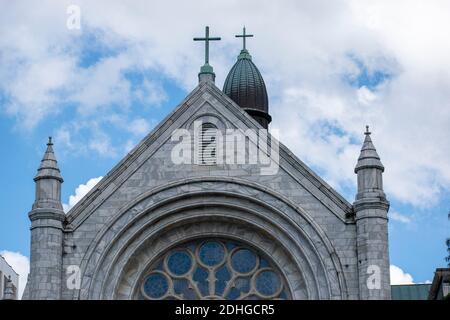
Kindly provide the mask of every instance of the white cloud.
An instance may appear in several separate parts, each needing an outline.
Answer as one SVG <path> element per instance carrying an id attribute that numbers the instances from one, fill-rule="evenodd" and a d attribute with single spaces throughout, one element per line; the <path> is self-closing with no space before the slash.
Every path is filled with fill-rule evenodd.
<path id="1" fill-rule="evenodd" d="M 127 153 L 131 151 L 136 145 L 135 141 L 134 141 L 130 139 L 131 140 L 127 140 L 124 146 L 124 152 Z"/>
<path id="2" fill-rule="evenodd" d="M 149 133 L 151 126 L 148 120 L 141 118 L 137 118 L 130 120 L 126 116 L 114 114 L 106 118 L 105 121 L 114 125 L 119 128 L 129 132 L 138 137 L 142 137 Z"/>
<path id="3" fill-rule="evenodd" d="M 95 126 L 96 127 L 91 128 L 91 136 L 88 140 L 86 145 L 88 150 L 93 151 L 102 156 L 115 157 L 117 152 L 116 148 L 112 144 L 111 137 L 99 127 Z"/>
<path id="4" fill-rule="evenodd" d="M 145 79 L 142 83 L 138 89 L 137 87 L 134 93 L 136 99 L 142 102 L 147 103 L 158 106 L 163 102 L 167 100 L 168 98 L 167 94 L 164 89 L 159 83 Z"/>
<path id="5" fill-rule="evenodd" d="M 411 275 L 405 272 L 400 268 L 394 265 L 390 265 L 390 281 L 391 285 L 408 284 L 412 284 L 414 283 L 413 278 Z"/>
<path id="6" fill-rule="evenodd" d="M 399 212 L 392 210 L 388 213 L 390 219 L 403 223 L 408 224 L 412 222 L 411 218 L 405 215 L 399 213 Z"/>
<path id="7" fill-rule="evenodd" d="M 147 133 L 149 133 L 150 127 L 149 122 L 144 119 L 140 118 L 142 119 L 137 119 L 133 120 L 130 124 L 130 129 L 135 135 L 142 136 Z"/>
<path id="8" fill-rule="evenodd" d="M 19 275 L 19 299 L 21 298 L 25 288 L 30 268 L 29 259 L 23 255 L 19 252 L 15 252 L 4 250 L 0 251 L 0 255 L 4 257 L 8 264 L 12 266 L 12 267 Z"/>
<path id="9" fill-rule="evenodd" d="M 103 116 L 101 120 L 97 119 L 89 120 L 77 120 L 65 123 L 55 130 L 53 135 L 55 145 L 58 151 L 58 154 L 74 156 L 83 155 L 91 155 L 94 153 L 102 157 L 112 158 L 123 155 L 134 147 L 138 142 L 142 138 L 149 133 L 151 129 L 156 123 L 154 119 L 150 120 L 141 117 L 131 118 L 124 114 L 118 114 L 114 113 L 112 114 Z M 119 130 L 120 134 L 116 134 L 113 139 L 111 127 Z"/>
<path id="10" fill-rule="evenodd" d="M 363 86 L 357 90 L 357 94 L 358 100 L 361 104 L 365 105 L 369 105 L 371 103 L 376 99 L 376 95 L 369 89 L 365 86 Z"/>
<path id="11" fill-rule="evenodd" d="M 323 177 L 341 191 L 354 188 L 356 179 L 353 171 L 362 141 L 364 126 L 370 124 L 374 143 L 386 168 L 385 187 L 388 197 L 419 207 L 428 207 L 436 204 L 450 185 L 450 164 L 447 160 L 450 149 L 448 141 L 450 116 L 450 44 L 447 33 L 450 28 L 450 3 L 446 1 L 332 1 L 285 1 L 282 7 L 272 1 L 255 1 L 243 3 L 233 1 L 189 3 L 169 1 L 153 3 L 138 0 L 127 6 L 118 1 L 80 1 L 82 32 L 72 32 L 65 29 L 66 7 L 70 2 L 43 2 L 38 9 L 29 10 L 27 1 L 12 1 L 0 14 L 0 27 L 10 31 L 0 41 L 0 73 L 0 90 L 8 95 L 6 112 L 18 118 L 18 123 L 31 128 L 47 117 L 65 111 L 67 101 L 75 105 L 77 123 L 84 123 L 88 119 L 97 119 L 98 128 L 88 133 L 89 138 L 80 142 L 80 132 L 63 123 L 61 128 L 71 132 L 61 137 L 76 150 L 86 149 L 101 154 L 117 155 L 122 152 L 115 149 L 103 127 L 108 124 L 108 116 L 115 114 L 131 122 L 138 119 L 132 112 L 134 101 L 157 106 L 168 97 L 160 81 L 146 78 L 136 88 L 125 75 L 129 70 L 150 71 L 189 91 L 197 82 L 197 73 L 203 58 L 202 45 L 192 42 L 192 37 L 201 35 L 205 24 L 210 24 L 212 34 L 222 36 L 222 41 L 211 45 L 211 62 L 217 74 L 216 84 L 220 87 L 242 44 L 233 37 L 244 22 L 255 36 L 248 43 L 248 47 L 266 82 L 271 103 L 272 128 L 280 128 L 280 139 L 304 161 L 318 169 Z M 389 74 L 387 81 L 378 85 L 357 87 L 348 83 L 348 79 L 355 81 L 362 73 L 373 74 L 378 71 Z M 79 65 L 79 60 L 91 49 L 88 34 L 109 54 L 88 66 Z M 148 127 L 143 122 L 135 124 L 136 133 L 114 124 L 130 135 L 141 135 Z M 129 150 L 129 136 L 120 142 Z M 352 201 L 353 194 L 348 193 L 347 198 Z"/>
<path id="12" fill-rule="evenodd" d="M 63 204 L 64 211 L 67 213 L 70 209 L 74 206 L 104 177 L 101 176 L 99 177 L 88 180 L 86 184 L 81 184 L 75 189 L 75 193 L 69 197 L 69 203 L 67 204 Z"/>
<path id="13" fill-rule="evenodd" d="M 95 153 L 102 157 L 115 157 L 118 153 L 117 147 L 112 143 L 110 135 L 106 132 L 101 124 L 95 118 L 94 120 L 84 121 L 74 121 L 66 123 L 56 129 L 53 135 L 57 150 L 62 150 L 64 154 L 70 154 L 70 156 L 79 155 L 85 155 Z"/>

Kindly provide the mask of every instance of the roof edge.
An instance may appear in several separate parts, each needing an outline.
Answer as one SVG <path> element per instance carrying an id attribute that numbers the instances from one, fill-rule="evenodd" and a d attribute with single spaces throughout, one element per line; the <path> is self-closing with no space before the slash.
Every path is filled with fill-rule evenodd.
<path id="1" fill-rule="evenodd" d="M 158 125 L 148 134 L 124 157 L 93 187 L 85 196 L 66 213 L 67 224 L 71 222 L 90 204 L 95 200 L 96 196 L 95 194 L 109 185 L 109 183 L 122 173 L 127 168 L 122 166 L 126 162 L 127 162 L 133 158 L 139 157 L 149 144 L 147 142 L 153 137 L 157 136 L 159 131 L 164 130 L 164 126 L 169 127 L 173 121 L 172 117 L 180 110 L 189 106 L 189 101 L 194 99 L 198 93 L 200 93 L 202 88 L 211 85 L 207 82 L 202 82 L 197 85 L 164 119 L 160 121 Z"/>
<path id="2" fill-rule="evenodd" d="M 264 129 L 258 122 L 239 106 L 213 83 L 205 82 L 200 84 L 178 104 L 176 108 L 171 112 L 146 136 L 142 139 L 138 145 L 134 148 L 117 164 L 111 169 L 103 179 L 80 200 L 66 215 L 66 220 L 67 224 L 71 223 L 91 205 L 98 196 L 104 190 L 119 176 L 129 167 L 124 164 L 138 158 L 155 140 L 160 134 L 169 128 L 177 117 L 173 118 L 176 114 L 184 112 L 190 106 L 190 102 L 199 98 L 199 95 L 209 88 L 211 93 L 224 100 L 226 106 L 235 116 L 240 117 L 248 127 L 255 127 L 259 129 Z M 351 213 L 353 209 L 352 205 L 342 196 L 315 173 L 283 144 L 280 141 L 280 158 L 282 158 L 308 180 L 315 188 L 329 199 L 346 214 Z M 334 213 L 334 209 L 324 202 L 322 197 L 316 195 L 310 191 L 312 195 Z M 294 175 L 288 170 L 285 171 L 303 187 L 304 185 L 300 178 Z M 340 217 L 336 211 L 335 214 L 346 223 L 346 217 Z"/>

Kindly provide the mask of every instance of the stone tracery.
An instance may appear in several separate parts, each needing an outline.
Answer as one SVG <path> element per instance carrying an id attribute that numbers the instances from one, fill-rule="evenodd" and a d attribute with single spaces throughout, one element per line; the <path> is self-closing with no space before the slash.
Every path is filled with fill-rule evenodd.
<path id="1" fill-rule="evenodd" d="M 197 239 L 177 246 L 168 251 L 154 263 L 144 278 L 137 298 L 142 299 L 236 299 L 290 299 L 289 289 L 283 276 L 270 260 L 255 249 L 234 240 L 210 238 L 208 239 Z"/>

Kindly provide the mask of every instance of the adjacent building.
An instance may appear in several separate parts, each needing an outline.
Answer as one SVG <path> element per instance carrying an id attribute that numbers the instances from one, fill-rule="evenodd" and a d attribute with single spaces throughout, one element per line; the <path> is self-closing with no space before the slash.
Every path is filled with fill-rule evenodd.
<path id="1" fill-rule="evenodd" d="M 14 270 L 7 262 L 1 254 L 0 257 L 0 300 L 14 300 L 18 299 L 18 288 L 19 276 Z"/>
<path id="2" fill-rule="evenodd" d="M 450 300 L 450 268 L 437 268 L 434 274 L 434 277 L 432 283 L 414 284 L 391 285 L 391 296 L 393 300 Z"/>
<path id="3" fill-rule="evenodd" d="M 429 292 L 430 292 L 431 284 L 404 284 L 400 285 L 391 285 L 391 296 L 392 300 L 428 300 Z"/>
<path id="4" fill-rule="evenodd" d="M 438 268 L 435 272 L 434 277 L 430 289 L 428 299 L 431 300 L 450 300 L 450 268 Z"/>

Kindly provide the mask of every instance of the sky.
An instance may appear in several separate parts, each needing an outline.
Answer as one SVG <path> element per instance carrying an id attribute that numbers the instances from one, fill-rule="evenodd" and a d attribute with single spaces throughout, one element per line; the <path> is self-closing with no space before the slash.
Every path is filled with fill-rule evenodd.
<path id="1" fill-rule="evenodd" d="M 385 167 L 384 188 L 390 202 L 389 238 L 392 283 L 422 283 L 432 280 L 435 267 L 445 267 L 445 239 L 450 236 L 450 223 L 447 218 L 450 207 L 450 89 L 450 1 L 364 1 L 232 1 L 74 1 L 0 1 L 0 129 L 2 177 L 0 187 L 0 252 L 19 273 L 22 292 L 28 270 L 30 239 L 28 213 L 34 200 L 34 175 L 44 152 L 48 135 L 53 137 L 55 151 L 64 180 L 62 195 L 65 210 L 69 209 L 117 163 L 197 85 L 197 74 L 204 58 L 202 44 L 191 41 L 194 36 L 203 36 L 205 26 L 209 24 L 211 35 L 223 37 L 210 45 L 210 60 L 216 74 L 216 85 L 221 87 L 241 48 L 241 41 L 233 36 L 245 27 L 255 36 L 247 41 L 247 46 L 266 83 L 272 118 L 271 129 L 278 129 L 280 140 L 350 202 L 355 198 L 356 176 L 353 171 L 364 136 L 365 124 L 370 125 L 373 141 Z M 79 7 L 80 29 L 72 18 Z"/>

